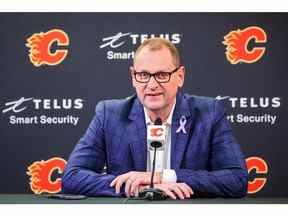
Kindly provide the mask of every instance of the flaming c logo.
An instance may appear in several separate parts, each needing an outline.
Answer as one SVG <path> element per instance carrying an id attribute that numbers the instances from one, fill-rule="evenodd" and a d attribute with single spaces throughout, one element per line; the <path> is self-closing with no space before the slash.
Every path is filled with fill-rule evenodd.
<path id="1" fill-rule="evenodd" d="M 38 67 L 42 65 L 55 65 L 59 64 L 64 60 L 68 53 L 68 50 L 58 49 L 53 53 L 51 52 L 51 48 L 52 44 L 56 42 L 58 46 L 68 46 L 69 44 L 69 40 L 68 35 L 63 31 L 58 29 L 54 29 L 44 33 L 42 32 L 33 34 L 32 36 L 27 39 L 26 47 L 30 48 L 29 55 L 29 57 L 31 62 L 34 66 Z"/>
<path id="2" fill-rule="evenodd" d="M 159 137 L 163 135 L 163 133 L 164 129 L 162 128 L 153 128 L 149 131 L 151 132 L 151 136 L 154 137 Z"/>
<path id="3" fill-rule="evenodd" d="M 256 169 L 256 173 L 259 174 L 267 174 L 268 172 L 268 167 L 265 161 L 262 159 L 258 157 L 251 157 L 246 159 L 246 163 L 248 171 L 249 174 L 253 169 Z M 248 193 L 251 194 L 259 192 L 264 186 L 266 184 L 267 180 L 267 178 L 265 177 L 255 177 L 253 181 L 249 181 L 248 184 Z"/>
<path id="4" fill-rule="evenodd" d="M 227 46 L 226 48 L 226 52 L 225 53 L 228 61 L 232 64 L 236 64 L 240 62 L 251 63 L 253 63 L 259 60 L 263 55 L 266 49 L 265 47 L 255 47 L 251 49 L 253 50 L 248 50 L 248 43 L 253 39 L 255 39 L 255 43 L 265 43 L 267 42 L 267 38 L 266 34 L 262 28 L 256 26 L 252 26 L 243 30 L 237 29 L 239 30 L 229 32 L 224 38 L 223 44 Z"/>
<path id="5" fill-rule="evenodd" d="M 56 193 L 60 192 L 61 188 L 61 179 L 57 178 L 53 183 L 51 179 L 51 174 L 57 169 L 59 173 L 63 173 L 66 162 L 63 158 L 54 157 L 46 161 L 43 160 L 34 162 L 33 164 L 28 167 L 28 171 L 27 174 L 31 176 L 30 179 L 30 186 L 32 191 L 36 194 L 40 194 L 44 192 L 52 193 Z"/>

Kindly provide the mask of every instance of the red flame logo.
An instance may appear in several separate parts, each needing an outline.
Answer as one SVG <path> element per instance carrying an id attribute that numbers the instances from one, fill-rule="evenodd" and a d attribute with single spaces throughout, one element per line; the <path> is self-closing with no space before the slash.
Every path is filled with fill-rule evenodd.
<path id="1" fill-rule="evenodd" d="M 34 162 L 33 164 L 28 167 L 28 171 L 27 174 L 31 176 L 30 179 L 30 186 L 32 191 L 36 194 L 40 194 L 44 192 L 52 193 L 56 193 L 60 192 L 61 188 L 61 180 L 62 179 L 58 178 L 53 182 L 51 180 L 51 175 L 56 169 L 61 174 L 64 170 L 65 166 L 67 162 L 63 159 L 61 158 L 55 157 L 45 161 L 43 160 Z"/>
<path id="2" fill-rule="evenodd" d="M 237 29 L 239 30 L 229 32 L 224 38 L 223 44 L 227 46 L 226 48 L 226 52 L 225 52 L 227 60 L 232 64 L 236 64 L 240 62 L 251 63 L 253 63 L 259 60 L 263 55 L 266 49 L 265 47 L 255 47 L 251 49 L 253 50 L 248 50 L 248 43 L 253 39 L 255 39 L 255 43 L 265 43 L 267 42 L 267 38 L 266 34 L 263 29 L 259 28 L 261 27 L 252 26 L 243 30 Z"/>
<path id="3" fill-rule="evenodd" d="M 59 64 L 64 60 L 68 53 L 68 50 L 58 49 L 53 53 L 51 51 L 51 47 L 54 42 L 56 42 L 58 46 L 68 46 L 69 44 L 69 40 L 68 35 L 63 31 L 58 29 L 54 29 L 44 33 L 42 32 L 33 34 L 32 36 L 27 39 L 26 47 L 30 48 L 29 53 L 29 57 L 31 62 L 34 66 L 38 67 L 42 65 L 55 65 Z"/>
<path id="4" fill-rule="evenodd" d="M 253 169 L 255 169 L 257 174 L 266 174 L 267 176 L 268 171 L 268 167 L 266 162 L 262 159 L 258 157 L 251 157 L 246 159 L 246 163 L 248 171 L 249 174 Z M 262 189 L 266 183 L 267 182 L 267 178 L 265 177 L 255 177 L 253 181 L 249 181 L 248 184 L 248 193 L 251 194 L 256 193 Z"/>

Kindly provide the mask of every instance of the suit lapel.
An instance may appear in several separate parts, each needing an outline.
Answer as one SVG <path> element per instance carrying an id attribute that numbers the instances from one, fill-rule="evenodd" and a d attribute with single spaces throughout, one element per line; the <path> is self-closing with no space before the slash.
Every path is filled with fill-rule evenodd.
<path id="1" fill-rule="evenodd" d="M 186 98 L 180 93 L 178 93 L 177 96 L 175 109 L 173 115 L 172 121 L 171 142 L 171 169 L 178 169 L 180 168 L 184 153 L 185 153 L 187 143 L 189 142 L 190 133 L 193 120 L 191 114 L 190 107 Z M 183 115 L 186 119 L 185 127 L 186 135 L 181 129 L 177 134 L 176 132 L 177 130 L 180 126 L 180 122 L 181 116 L 183 119 Z"/>
<path id="2" fill-rule="evenodd" d="M 131 111 L 128 117 L 131 121 L 127 130 L 127 132 L 126 136 L 129 137 L 130 141 L 130 146 L 133 159 L 135 168 L 135 170 L 140 171 L 146 171 L 147 161 L 147 131 L 145 121 L 143 108 L 141 104 L 137 98 L 135 98 L 134 103 L 131 109 Z"/>

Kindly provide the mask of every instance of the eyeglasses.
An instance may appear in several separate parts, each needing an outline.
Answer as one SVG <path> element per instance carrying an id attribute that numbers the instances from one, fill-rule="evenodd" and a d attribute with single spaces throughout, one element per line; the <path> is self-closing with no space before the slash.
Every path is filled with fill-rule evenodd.
<path id="1" fill-rule="evenodd" d="M 153 74 L 151 74 L 147 72 L 143 71 L 144 72 L 138 72 L 134 70 L 134 76 L 136 81 L 140 83 L 148 83 L 150 81 L 151 77 L 155 77 L 153 78 L 159 83 L 166 83 L 170 81 L 171 75 L 177 71 L 180 67 L 180 66 L 174 69 L 174 70 L 170 72 L 166 72 L 160 71 Z"/>

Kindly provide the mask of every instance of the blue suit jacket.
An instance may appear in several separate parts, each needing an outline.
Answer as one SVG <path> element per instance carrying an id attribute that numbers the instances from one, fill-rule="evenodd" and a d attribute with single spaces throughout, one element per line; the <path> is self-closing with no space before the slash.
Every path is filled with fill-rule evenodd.
<path id="1" fill-rule="evenodd" d="M 191 186 L 196 196 L 212 197 L 216 196 L 229 197 L 241 197 L 246 195 L 248 178 L 245 161 L 238 144 L 232 134 L 231 128 L 222 106 L 215 99 L 187 95 L 178 92 L 172 120 L 171 143 L 171 169 L 176 170 L 177 182 L 184 182 Z M 62 192 L 66 193 L 83 194 L 90 196 L 120 196 L 124 194 L 124 185 L 120 195 L 115 193 L 115 188 L 108 186 L 116 176 L 131 171 L 146 171 L 147 158 L 146 129 L 143 107 L 135 95 L 127 99 L 100 101 L 96 107 L 96 113 L 85 134 L 80 140 L 71 154 L 62 177 Z M 185 126 L 187 133 L 176 133 L 182 115 L 186 116 L 187 122 Z M 103 168 L 106 163 L 107 173 L 103 175 Z"/>

